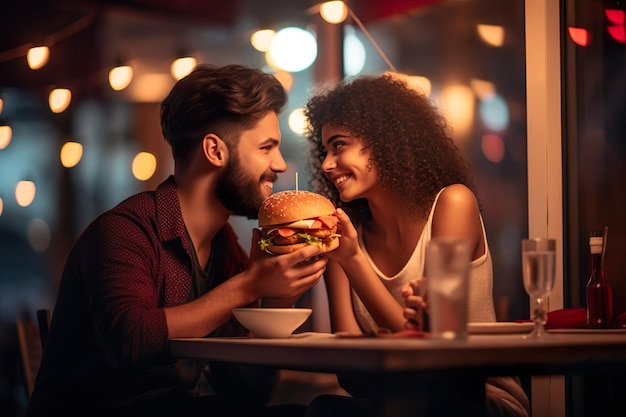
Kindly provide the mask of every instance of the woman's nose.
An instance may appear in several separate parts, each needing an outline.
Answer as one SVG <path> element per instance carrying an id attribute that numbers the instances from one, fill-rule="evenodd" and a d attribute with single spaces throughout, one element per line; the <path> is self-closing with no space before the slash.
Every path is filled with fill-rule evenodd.
<path id="1" fill-rule="evenodd" d="M 330 156 L 327 155 L 322 162 L 321 167 L 323 171 L 328 171 L 336 167 L 336 163 L 334 159 Z"/>

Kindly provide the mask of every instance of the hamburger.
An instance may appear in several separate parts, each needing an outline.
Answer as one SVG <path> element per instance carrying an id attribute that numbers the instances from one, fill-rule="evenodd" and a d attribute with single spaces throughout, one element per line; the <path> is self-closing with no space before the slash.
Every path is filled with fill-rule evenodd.
<path id="1" fill-rule="evenodd" d="M 319 194 L 307 191 L 293 190 L 288 190 L 271 194 L 262 204 L 258 213 L 258 224 L 261 229 L 261 239 L 258 243 L 262 250 L 271 254 L 283 254 L 290 253 L 309 245 L 318 245 L 324 253 L 338 248 L 340 235 L 336 233 L 338 220 L 335 214 L 335 208 L 331 201 Z"/>

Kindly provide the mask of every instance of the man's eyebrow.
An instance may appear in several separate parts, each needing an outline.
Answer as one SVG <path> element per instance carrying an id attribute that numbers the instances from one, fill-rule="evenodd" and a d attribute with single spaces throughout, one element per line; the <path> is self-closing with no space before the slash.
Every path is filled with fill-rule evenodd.
<path id="1" fill-rule="evenodd" d="M 260 146 L 274 145 L 278 146 L 280 143 L 281 142 L 277 139 L 273 138 L 267 138 L 260 143 Z"/>

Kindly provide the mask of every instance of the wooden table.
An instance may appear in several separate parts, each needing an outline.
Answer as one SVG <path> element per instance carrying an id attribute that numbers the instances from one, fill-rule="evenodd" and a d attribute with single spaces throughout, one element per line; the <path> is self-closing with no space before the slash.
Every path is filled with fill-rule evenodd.
<path id="1" fill-rule="evenodd" d="M 579 375 L 587 373 L 626 374 L 626 328 L 622 331 L 602 331 L 553 333 L 541 340 L 523 340 L 521 334 L 471 335 L 466 341 L 442 341 L 420 338 L 340 337 L 324 334 L 307 333 L 283 339 L 225 338 L 206 338 L 172 339 L 170 343 L 171 352 L 175 357 L 197 358 L 304 371 L 333 373 L 351 371 L 374 382 L 378 394 L 375 407 L 379 415 L 419 415 L 419 410 L 425 410 L 426 415 L 449 415 L 462 412 L 464 416 L 484 416 L 484 384 L 486 376 L 509 375 Z"/>

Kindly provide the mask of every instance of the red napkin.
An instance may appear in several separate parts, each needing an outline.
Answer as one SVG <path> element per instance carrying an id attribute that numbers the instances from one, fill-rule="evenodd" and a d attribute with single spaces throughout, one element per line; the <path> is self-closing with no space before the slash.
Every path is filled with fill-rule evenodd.
<path id="1" fill-rule="evenodd" d="M 547 329 L 572 328 L 586 328 L 586 308 L 564 308 L 566 309 L 555 310 L 547 313 L 547 321 L 545 327 Z M 615 321 L 611 327 L 614 328 L 620 328 L 626 325 L 626 312 L 618 314 Z M 517 322 L 529 322 L 532 320 L 517 320 Z"/>

